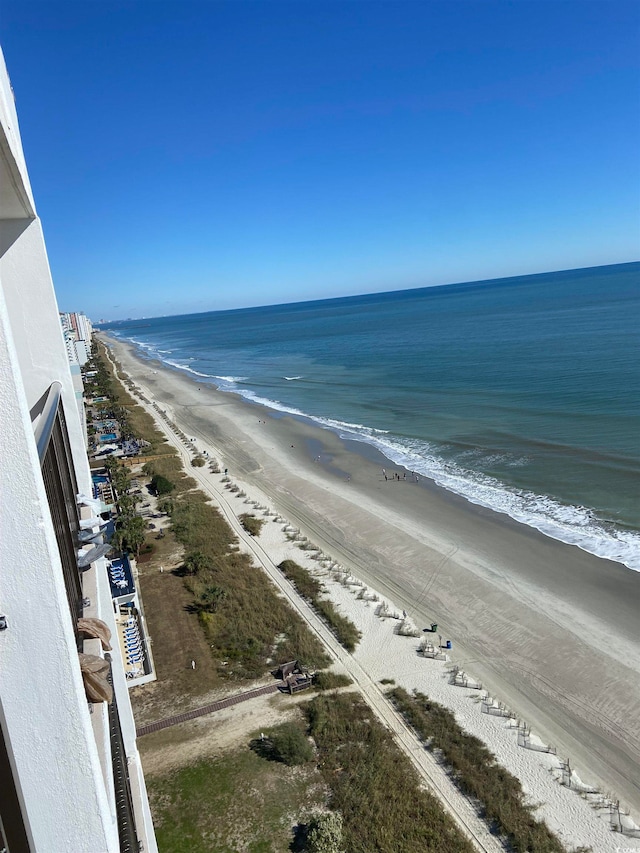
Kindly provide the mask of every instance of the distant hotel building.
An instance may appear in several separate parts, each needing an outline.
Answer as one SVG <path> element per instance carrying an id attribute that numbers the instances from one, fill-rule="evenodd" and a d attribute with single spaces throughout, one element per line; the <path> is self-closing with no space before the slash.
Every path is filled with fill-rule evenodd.
<path id="1" fill-rule="evenodd" d="M 82 368 L 90 356 L 92 335 L 92 324 L 83 312 L 60 312 L 60 318 L 70 363 L 78 363 Z"/>
<path id="2" fill-rule="evenodd" d="M 85 445 L 87 445 L 86 418 L 83 397 L 82 369 L 91 356 L 92 324 L 83 312 L 60 312 L 60 320 L 76 398 L 79 413 L 85 438 Z"/>
<path id="3" fill-rule="evenodd" d="M 71 373 L 48 263 L 40 220 L 37 216 L 21 145 L 11 85 L 0 53 L 0 455 L 0 814 L 0 849 L 13 853 L 153 853 L 157 851 L 119 643 L 106 564 L 100 554 L 100 505 L 91 500 L 92 483 Z M 79 617 L 100 620 L 113 634 L 113 650 L 105 650 L 99 638 L 88 639 Z M 90 328 L 79 315 L 67 315 L 78 340 L 90 341 Z M 96 680 L 86 671 L 89 661 L 101 671 Z"/>

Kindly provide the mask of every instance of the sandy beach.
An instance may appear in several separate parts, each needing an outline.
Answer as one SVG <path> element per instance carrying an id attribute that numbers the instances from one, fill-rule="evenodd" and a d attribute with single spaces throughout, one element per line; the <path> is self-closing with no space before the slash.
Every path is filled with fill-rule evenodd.
<path id="1" fill-rule="evenodd" d="M 637 815 L 640 811 L 640 574 L 546 537 L 503 516 L 471 504 L 391 464 L 378 452 L 292 417 L 284 417 L 194 381 L 155 362 L 140 359 L 129 345 L 107 340 L 126 372 L 202 447 L 213 449 L 231 476 L 239 478 L 356 577 L 409 614 L 420 628 L 437 621 L 442 636 L 452 640 L 451 659 L 529 724 L 542 741 L 555 746 L 559 755 L 568 756 L 583 780 L 620 799 Z"/>

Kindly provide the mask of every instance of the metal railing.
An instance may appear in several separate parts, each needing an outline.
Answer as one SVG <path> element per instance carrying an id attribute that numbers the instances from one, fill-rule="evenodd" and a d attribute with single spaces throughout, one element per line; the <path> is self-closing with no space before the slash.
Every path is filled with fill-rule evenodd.
<path id="1" fill-rule="evenodd" d="M 36 405 L 36 411 L 31 412 L 32 420 L 39 415 L 39 419 L 34 430 L 34 435 L 41 465 L 45 455 L 51 438 L 59 407 L 62 385 L 60 381 L 54 381 L 49 388 L 45 395 Z"/>
<path id="2" fill-rule="evenodd" d="M 109 706 L 108 711 L 116 812 L 121 853 L 138 853 L 141 849 L 136 830 L 128 767 L 116 698 L 115 688 L 112 701 Z M 104 658 L 111 664 L 107 678 L 113 689 L 113 678 L 111 668 L 112 657 L 107 653 Z"/>

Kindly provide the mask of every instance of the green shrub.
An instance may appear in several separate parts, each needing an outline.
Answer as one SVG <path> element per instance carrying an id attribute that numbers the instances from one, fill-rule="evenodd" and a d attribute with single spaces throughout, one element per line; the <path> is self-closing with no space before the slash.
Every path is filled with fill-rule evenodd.
<path id="1" fill-rule="evenodd" d="M 195 575 L 199 574 L 201 570 L 207 567 L 209 563 L 207 556 L 200 551 L 189 551 L 184 558 L 184 566 L 187 572 L 191 575 Z"/>
<path id="2" fill-rule="evenodd" d="M 174 483 L 169 480 L 161 474 L 155 474 L 151 481 L 151 487 L 159 497 L 167 495 L 173 491 L 175 487 Z"/>
<path id="3" fill-rule="evenodd" d="M 329 812 L 313 818 L 310 823 L 307 838 L 307 850 L 311 853 L 342 853 L 343 827 L 342 815 L 338 812 Z"/>
<path id="4" fill-rule="evenodd" d="M 289 766 L 301 765 L 313 759 L 314 753 L 308 738 L 300 726 L 293 723 L 285 723 L 270 732 L 269 739 L 273 758 Z"/>
<path id="5" fill-rule="evenodd" d="M 351 652 L 355 650 L 357 644 L 361 637 L 361 633 L 350 619 L 338 613 L 333 603 L 330 601 L 322 599 L 318 599 L 313 603 L 320 616 L 326 621 L 333 631 L 341 645 L 347 650 Z"/>
<path id="6" fill-rule="evenodd" d="M 214 618 L 213 614 L 209 612 L 202 610 L 198 612 L 198 620 L 200 624 L 204 630 L 207 637 L 209 636 L 209 632 L 212 626 Z"/>
<path id="7" fill-rule="evenodd" d="M 283 573 L 287 579 L 291 581 L 300 595 L 310 601 L 315 602 L 316 598 L 320 595 L 322 588 L 320 582 L 311 576 L 307 571 L 292 560 L 288 559 L 281 562 L 278 567 Z"/>
<path id="8" fill-rule="evenodd" d="M 158 512 L 163 513 L 169 515 L 173 512 L 174 504 L 173 500 L 170 498 L 165 498 L 157 502 L 157 506 Z"/>
<path id="9" fill-rule="evenodd" d="M 198 456 L 192 459 L 191 464 L 194 467 L 204 467 L 205 463 L 205 461 L 203 457 Z"/>

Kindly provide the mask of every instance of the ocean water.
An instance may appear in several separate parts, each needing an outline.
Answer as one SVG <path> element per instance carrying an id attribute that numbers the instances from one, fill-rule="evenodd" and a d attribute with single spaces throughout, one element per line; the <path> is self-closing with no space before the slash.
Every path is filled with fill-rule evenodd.
<path id="1" fill-rule="evenodd" d="M 472 501 L 505 513 L 556 538 L 640 570 L 640 262 L 523 277 L 276 306 L 104 324 L 113 335 L 135 343 L 141 352 L 195 378 L 278 410 L 306 416 L 345 437 L 371 443 L 393 460 Z"/>

